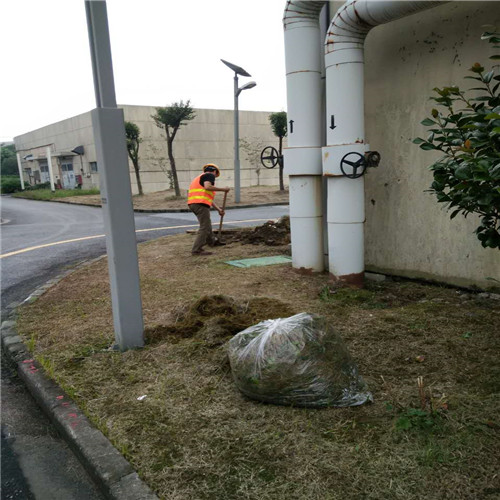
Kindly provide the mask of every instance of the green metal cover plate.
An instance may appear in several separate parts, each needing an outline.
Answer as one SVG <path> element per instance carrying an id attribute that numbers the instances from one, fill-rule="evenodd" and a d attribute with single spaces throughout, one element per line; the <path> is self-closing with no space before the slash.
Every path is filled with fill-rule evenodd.
<path id="1" fill-rule="evenodd" d="M 227 261 L 225 263 L 236 267 L 245 268 L 260 266 L 264 266 L 278 264 L 282 264 L 291 263 L 292 261 L 291 257 L 287 256 L 274 256 L 270 257 L 266 257 L 246 259 L 239 260 Z"/>

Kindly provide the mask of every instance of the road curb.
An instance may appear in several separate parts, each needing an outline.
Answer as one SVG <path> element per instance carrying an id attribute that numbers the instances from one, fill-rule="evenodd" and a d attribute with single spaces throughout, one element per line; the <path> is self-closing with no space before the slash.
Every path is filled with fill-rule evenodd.
<path id="1" fill-rule="evenodd" d="M 179 209 L 134 209 L 134 212 L 139 213 L 187 213 L 192 212 L 187 208 L 181 208 Z M 253 204 L 233 206 L 225 207 L 228 209 L 233 209 L 254 208 L 270 206 L 285 206 L 290 204 L 287 202 L 278 202 L 274 203 Z M 33 200 L 36 201 L 44 201 L 55 202 L 65 204 L 81 206 L 86 206 L 98 208 L 102 208 L 102 205 L 97 205 L 82 203 L 68 202 L 61 200 Z"/>
<path id="2" fill-rule="evenodd" d="M 15 317 L 17 308 L 23 303 L 9 304 L 7 311 L 7 320 L 2 322 L 0 329 L 2 348 L 8 359 L 16 365 L 17 373 L 41 408 L 48 416 L 107 499 L 116 500 L 159 500 L 153 492 L 139 477 L 131 465 L 100 431 L 96 429 L 72 399 L 60 388 L 58 384 L 48 377 L 39 362 L 32 358 L 27 347 L 17 333 Z M 33 302 L 49 288 L 82 265 L 48 282 L 33 293 L 24 302 Z"/>

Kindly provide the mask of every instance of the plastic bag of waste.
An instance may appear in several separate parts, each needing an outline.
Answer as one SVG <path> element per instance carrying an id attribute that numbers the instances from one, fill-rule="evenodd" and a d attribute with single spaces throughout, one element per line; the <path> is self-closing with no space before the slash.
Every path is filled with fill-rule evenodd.
<path id="1" fill-rule="evenodd" d="M 372 400 L 372 396 L 358 371 L 357 367 L 341 337 L 336 333 L 323 317 L 313 314 L 301 313 L 291 317 L 263 321 L 240 332 L 229 341 L 228 353 L 233 376 L 238 389 L 249 398 L 276 404 L 310 407 L 320 407 L 331 406 L 342 407 L 359 405 Z"/>

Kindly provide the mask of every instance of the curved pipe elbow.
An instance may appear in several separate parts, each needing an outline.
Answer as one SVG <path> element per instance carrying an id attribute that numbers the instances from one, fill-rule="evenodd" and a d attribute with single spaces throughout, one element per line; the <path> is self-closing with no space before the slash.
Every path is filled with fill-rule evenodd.
<path id="1" fill-rule="evenodd" d="M 429 9 L 448 2 L 439 0 L 417 1 L 392 1 L 349 0 L 337 12 L 330 24 L 325 41 L 325 55 L 346 48 L 362 48 L 365 39 L 370 30 L 379 25 L 388 23 L 408 16 L 414 13 Z"/>
<path id="2" fill-rule="evenodd" d="M 323 7 L 328 2 L 325 0 L 319 1 L 287 0 L 283 17 L 283 22 L 284 30 L 292 29 L 297 27 L 301 27 L 319 24 L 319 15 Z"/>

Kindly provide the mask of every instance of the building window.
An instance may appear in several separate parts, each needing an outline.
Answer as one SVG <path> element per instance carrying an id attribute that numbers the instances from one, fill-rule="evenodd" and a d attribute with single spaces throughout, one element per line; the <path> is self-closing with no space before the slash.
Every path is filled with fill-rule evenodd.
<path id="1" fill-rule="evenodd" d="M 90 162 L 90 169 L 91 173 L 97 173 L 98 171 L 98 169 L 97 162 Z"/>

